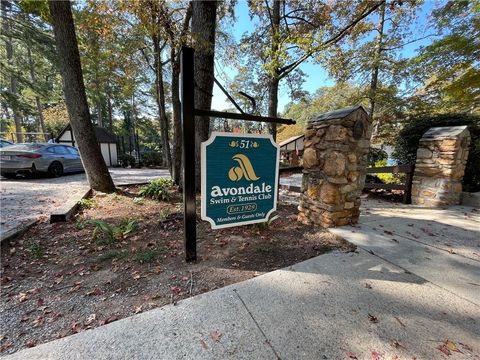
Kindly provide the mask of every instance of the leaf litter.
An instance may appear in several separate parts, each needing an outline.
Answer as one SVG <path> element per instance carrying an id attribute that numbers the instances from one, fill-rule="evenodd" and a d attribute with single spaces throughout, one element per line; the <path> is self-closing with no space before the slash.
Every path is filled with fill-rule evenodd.
<path id="1" fill-rule="evenodd" d="M 10 244 L 6 251 L 1 252 L 1 304 L 2 317 L 7 319 L 4 330 L 10 337 L 1 342 L 0 352 L 11 353 L 26 347 L 25 336 L 36 345 L 102 325 L 142 312 L 241 281 L 317 256 L 329 250 L 353 251 L 355 247 L 325 230 L 291 221 L 297 212 L 296 205 L 278 205 L 279 218 L 269 227 L 251 225 L 232 229 L 212 230 L 207 223 L 198 223 L 198 264 L 185 264 L 183 257 L 183 231 L 180 202 L 162 202 L 145 199 L 140 205 L 131 200 L 138 194 L 139 187 L 123 188 L 116 196 L 94 197 L 98 206 L 78 213 L 69 222 L 49 224 L 47 217 L 32 227 Z M 130 233 L 110 244 L 100 243 L 92 238 L 93 226 L 87 222 L 92 219 L 118 224 L 125 218 L 132 219 L 132 208 L 137 215 L 134 220 L 139 224 L 139 232 Z M 44 257 L 34 259 L 27 249 L 34 243 L 41 247 Z M 171 213 L 166 222 L 159 221 L 159 213 Z"/>

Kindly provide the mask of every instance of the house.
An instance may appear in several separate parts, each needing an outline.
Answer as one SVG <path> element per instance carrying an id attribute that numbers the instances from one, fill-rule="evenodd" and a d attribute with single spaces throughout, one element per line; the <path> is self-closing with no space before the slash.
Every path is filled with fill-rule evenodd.
<path id="1" fill-rule="evenodd" d="M 109 131 L 105 128 L 96 126 L 95 129 L 95 134 L 98 142 L 100 146 L 102 155 L 105 161 L 107 166 L 117 166 L 118 164 L 117 153 L 118 155 L 117 141 L 116 137 Z M 71 146 L 75 146 L 75 138 L 72 129 L 69 123 L 61 132 L 55 140 L 56 143 L 66 144 Z"/>
<path id="2" fill-rule="evenodd" d="M 285 140 L 279 144 L 280 148 L 281 159 L 285 165 L 292 166 L 300 166 L 300 161 L 299 157 L 303 156 L 304 145 L 303 143 L 305 135 L 303 134 L 301 135 L 294 136 Z"/>

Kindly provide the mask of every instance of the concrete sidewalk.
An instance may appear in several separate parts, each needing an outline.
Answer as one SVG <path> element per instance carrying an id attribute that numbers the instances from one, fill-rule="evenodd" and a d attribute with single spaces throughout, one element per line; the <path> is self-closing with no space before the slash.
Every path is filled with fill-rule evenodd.
<path id="1" fill-rule="evenodd" d="M 454 206 L 444 209 L 431 209 L 395 203 L 367 199 L 362 201 L 360 224 L 355 226 L 345 226 L 329 230 L 370 252 L 427 280 L 440 287 L 474 303 L 480 306 L 480 212 L 470 207 Z"/>
<path id="2" fill-rule="evenodd" d="M 272 272 L 256 278 L 182 301 L 178 304 L 157 309 L 11 355 L 7 359 L 238 359 L 347 359 L 355 355 L 359 359 L 383 358 L 390 359 L 397 355 L 399 359 L 441 359 L 445 356 L 438 348 L 449 338 L 462 352 L 452 352 L 451 359 L 472 359 L 480 356 L 480 309 L 477 305 L 364 251 L 349 254 L 335 252 L 317 257 L 285 269 Z"/>

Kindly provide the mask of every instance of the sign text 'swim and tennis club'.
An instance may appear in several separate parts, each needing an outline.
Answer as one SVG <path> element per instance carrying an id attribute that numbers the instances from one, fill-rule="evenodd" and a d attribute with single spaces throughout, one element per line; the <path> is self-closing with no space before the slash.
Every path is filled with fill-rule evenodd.
<path id="1" fill-rule="evenodd" d="M 213 132 L 208 141 L 202 143 L 201 164 L 202 181 L 201 188 L 201 217 L 210 223 L 213 229 L 258 223 L 268 221 L 270 214 L 276 210 L 279 157 L 279 146 L 275 143 L 270 135 L 242 134 Z"/>

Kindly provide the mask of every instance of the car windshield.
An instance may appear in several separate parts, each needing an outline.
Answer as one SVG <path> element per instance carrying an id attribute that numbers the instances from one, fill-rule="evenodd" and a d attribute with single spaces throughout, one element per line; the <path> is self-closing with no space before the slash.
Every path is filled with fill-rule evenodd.
<path id="1" fill-rule="evenodd" d="M 24 144 L 20 144 L 14 145 L 8 147 L 8 151 L 14 150 L 23 151 L 34 151 L 39 149 L 45 146 L 44 144 L 32 143 L 28 143 Z"/>

